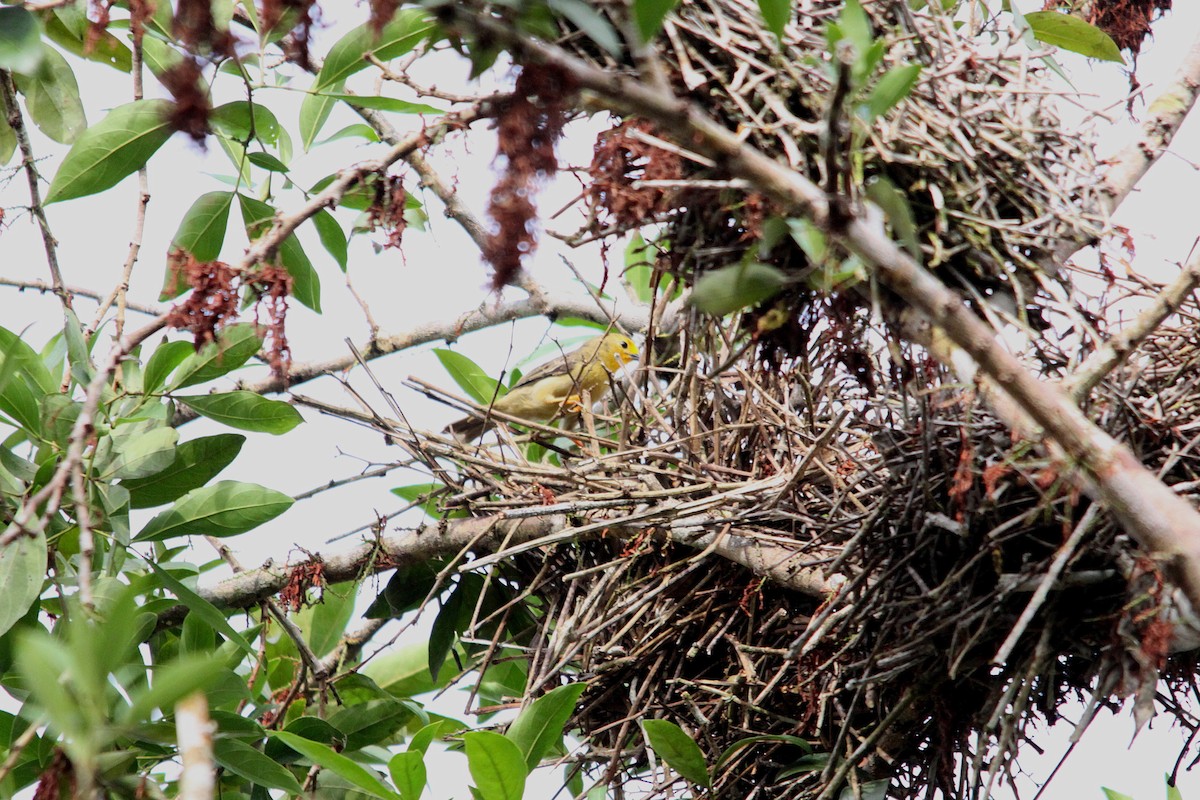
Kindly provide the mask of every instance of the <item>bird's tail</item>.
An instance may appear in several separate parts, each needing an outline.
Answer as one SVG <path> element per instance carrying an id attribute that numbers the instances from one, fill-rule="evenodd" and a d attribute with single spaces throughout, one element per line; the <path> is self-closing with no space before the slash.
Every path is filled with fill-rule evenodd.
<path id="1" fill-rule="evenodd" d="M 493 425 L 493 421 L 477 417 L 469 416 L 458 420 L 447 426 L 443 431 L 469 443 L 478 438 Z"/>

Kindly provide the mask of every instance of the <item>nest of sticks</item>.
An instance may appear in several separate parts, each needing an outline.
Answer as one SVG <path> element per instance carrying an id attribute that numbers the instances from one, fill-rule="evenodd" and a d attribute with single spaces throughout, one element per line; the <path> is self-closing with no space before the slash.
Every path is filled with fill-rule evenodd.
<path id="1" fill-rule="evenodd" d="M 585 681 L 589 686 L 574 722 L 591 746 L 582 757 L 592 780 L 644 783 L 648 796 L 671 796 L 671 779 L 650 771 L 639 719 L 670 719 L 695 736 L 714 768 L 714 797 L 822 798 L 875 779 L 891 781 L 893 797 L 985 797 L 987 788 L 1018 773 L 1017 754 L 1038 723 L 1056 721 L 1063 702 L 1085 700 L 1084 727 L 1096 710 L 1131 698 L 1140 717 L 1159 705 L 1191 728 L 1200 723 L 1188 706 L 1195 654 L 1170 652 L 1173 624 L 1164 577 L 1102 510 L 1072 490 L 1068 469 L 1019 441 L 972 394 L 916 351 L 906 351 L 922 381 L 922 391 L 882 383 L 868 390 L 817 337 L 807 353 L 783 364 L 746 355 L 718 373 L 736 351 L 722 346 L 717 326 L 695 319 L 682 333 L 683 366 L 647 366 L 614 388 L 619 396 L 568 436 L 540 426 L 516 433 L 506 427 L 473 444 L 376 422 L 445 484 L 436 499 L 440 515 L 512 520 L 565 516 L 564 527 L 458 565 L 505 587 L 506 599 L 476 613 L 463 636 L 481 657 L 480 672 L 517 654 L 528 663 L 527 698 L 567 681 Z M 1200 310 L 1191 305 L 1178 324 L 1147 342 L 1148 356 L 1115 372 L 1095 394 L 1094 419 L 1129 442 L 1174 485 L 1200 487 L 1194 397 L 1179 376 L 1196 374 Z M 895 350 L 882 344 L 869 357 L 886 362 Z M 512 599 L 533 601 L 530 615 Z"/>
<path id="2" fill-rule="evenodd" d="M 436 499 L 441 515 L 513 520 L 565 514 L 563 529 L 471 562 L 535 610 L 515 616 L 516 602 L 501 603 L 463 635 L 484 639 L 482 668 L 519 650 L 528 661 L 527 698 L 569 679 L 589 684 L 575 722 L 592 747 L 581 757 L 591 778 L 616 784 L 643 781 L 647 797 L 672 794 L 672 778 L 654 769 L 637 721 L 663 717 L 688 729 L 710 759 L 714 797 L 828 798 L 875 780 L 891 781 L 891 796 L 979 797 L 1017 772 L 1017 755 L 1037 721 L 1055 721 L 1067 699 L 1086 701 L 1085 727 L 1095 710 L 1133 696 L 1139 718 L 1152 712 L 1161 674 L 1172 678 L 1159 704 L 1192 728 L 1198 723 L 1185 701 L 1194 659 L 1171 652 L 1170 591 L 1154 565 L 1103 511 L 1073 490 L 1068 468 L 1014 437 L 974 394 L 898 334 L 888 296 L 866 278 L 835 285 L 791 236 L 763 245 L 773 208 L 702 159 L 663 142 L 640 120 L 622 120 L 597 143 L 589 221 L 576 240 L 602 239 L 653 224 L 661 247 L 653 268 L 687 286 L 705 271 L 754 257 L 809 280 L 740 315 L 741 329 L 678 307 L 670 336 L 651 335 L 640 370 L 614 388 L 615 400 L 568 437 L 538 425 L 515 437 L 506 427 L 475 445 L 376 421 L 443 485 Z M 824 144 L 837 70 L 830 69 L 823 27 L 841 12 L 837 1 L 807 0 L 780 47 L 762 27 L 753 0 L 686 0 L 651 47 L 673 85 L 764 149 L 826 186 L 832 164 L 853 164 L 855 183 L 884 178 L 908 199 L 924 264 L 976 300 L 980 315 L 1001 319 L 986 300 L 1007 296 L 1026 332 L 1030 362 L 1052 379 L 1098 339 L 1109 305 L 1154 288 L 1104 275 L 1105 289 L 1092 299 L 1070 288 L 1071 272 L 1046 267 L 1059 244 L 1095 239 L 1105 222 L 1078 210 L 1096 208 L 1092 150 L 1082 132 L 1063 130 L 1030 52 L 961 37 L 948 17 L 885 0 L 865 3 L 883 47 L 879 72 L 905 62 L 925 65 L 912 94 L 855 138 L 855 153 L 831 158 Z M 1195 445 L 1198 309 L 1189 306 L 1092 395 L 1092 417 L 1176 485 L 1200 484 Z M 563 43 L 605 68 L 623 69 L 578 32 L 566 31 Z"/>

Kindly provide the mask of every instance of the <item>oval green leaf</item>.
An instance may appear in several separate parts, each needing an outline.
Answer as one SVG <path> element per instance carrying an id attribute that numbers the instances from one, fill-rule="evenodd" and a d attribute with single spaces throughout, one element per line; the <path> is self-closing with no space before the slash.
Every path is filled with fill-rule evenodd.
<path id="1" fill-rule="evenodd" d="M 278 435 L 288 432 L 304 421 L 298 410 L 284 402 L 265 398 L 253 392 L 239 390 L 233 392 L 196 396 L 183 396 L 176 398 L 203 416 L 237 429 Z"/>
<path id="2" fill-rule="evenodd" d="M 586 687 L 585 683 L 576 683 L 556 688 L 536 700 L 516 718 L 505 735 L 518 745 L 525 758 L 526 767 L 530 770 L 534 769 L 554 746 L 562 742 L 564 727 Z"/>
<path id="3" fill-rule="evenodd" d="M 470 358 L 456 351 L 444 349 L 434 349 L 435 355 L 456 383 L 468 396 L 481 405 L 489 405 L 495 398 L 504 394 L 503 387 L 499 387 L 497 381 L 489 375 Z"/>
<path id="4" fill-rule="evenodd" d="M 176 450 L 173 462 L 165 468 L 151 475 L 134 480 L 124 480 L 121 485 L 129 491 L 131 496 L 130 508 L 147 508 L 172 502 L 192 490 L 203 486 L 232 462 L 240 451 L 247 437 L 240 434 L 225 433 L 184 442 Z"/>
<path id="5" fill-rule="evenodd" d="M 294 796 L 304 795 L 304 789 L 291 772 L 260 751 L 240 740 L 227 738 L 219 738 L 213 741 L 213 755 L 216 762 L 229 771 L 264 788 L 280 789 Z"/>
<path id="6" fill-rule="evenodd" d="M 390 789 L 369 770 L 323 744 L 311 741 L 286 731 L 273 733 L 273 738 L 281 741 L 315 764 L 327 769 L 372 796 L 385 800 L 403 800 L 400 795 Z"/>
<path id="7" fill-rule="evenodd" d="M 690 302 L 702 311 L 718 317 L 758 303 L 777 294 L 787 282 L 787 276 L 775 267 L 757 262 L 749 262 L 705 272 L 697 281 L 693 289 Z"/>
<path id="8" fill-rule="evenodd" d="M 16 85 L 25 99 L 26 107 L 32 120 L 47 137 L 59 143 L 70 144 L 86 129 L 86 117 L 74 72 L 65 58 L 54 47 L 44 46 L 41 63 L 37 70 L 27 75 L 13 74 Z"/>
<path id="9" fill-rule="evenodd" d="M 20 6 L 0 8 L 0 69 L 23 73 L 31 73 L 37 69 L 43 54 L 41 39 L 41 26 L 38 20 L 31 12 Z"/>
<path id="10" fill-rule="evenodd" d="M 422 752 L 410 750 L 398 753 L 389 760 L 388 769 L 393 782 L 404 800 L 419 800 L 427 781 L 427 773 Z"/>
<path id="11" fill-rule="evenodd" d="M 200 195 L 185 214 L 172 240 L 172 248 L 179 248 L 189 253 L 199 262 L 208 262 L 218 259 L 225 238 L 229 213 L 234 193 L 222 191 L 215 191 Z M 175 285 L 182 287 L 184 282 L 176 280 Z M 172 276 L 168 276 L 168 280 L 175 280 Z"/>
<path id="12" fill-rule="evenodd" d="M 1109 35 L 1095 26 L 1075 16 L 1055 11 L 1035 11 L 1024 15 L 1025 20 L 1029 25 L 1034 36 L 1038 41 L 1092 58 L 1120 63 L 1125 63 L 1118 47 Z"/>
<path id="13" fill-rule="evenodd" d="M 114 109 L 102 120 L 85 131 L 74 143 L 52 181 L 45 200 L 47 204 L 94 194 L 112 187 L 143 166 L 172 134 L 167 119 L 171 103 L 165 100 L 138 100 Z"/>
<path id="14" fill-rule="evenodd" d="M 173 390 L 209 382 L 225 375 L 242 366 L 261 349 L 263 341 L 257 325 L 249 323 L 240 323 L 224 328 L 218 335 L 216 341 L 203 346 L 199 352 L 194 352 L 178 368 L 170 385 Z"/>
<path id="15" fill-rule="evenodd" d="M 32 535 L 21 535 L 0 550 L 0 584 L 4 589 L 0 594 L 0 636 L 8 632 L 16 622 L 22 618 L 40 595 L 47 566 L 46 538 L 43 532 Z M 12 531 L 11 525 L 5 532 L 6 536 Z"/>
<path id="16" fill-rule="evenodd" d="M 463 734 L 469 769 L 477 789 L 484 800 L 519 800 L 523 797 L 527 774 L 524 757 L 516 744 L 502 735 L 489 731 L 475 731 Z"/>
<path id="17" fill-rule="evenodd" d="M 208 535 L 216 537 L 234 536 L 253 529 L 280 515 L 294 504 L 292 498 L 277 491 L 255 484 L 232 481 L 223 481 L 216 484 L 191 491 L 168 509 L 155 516 L 135 537 L 135 541 L 161 541 L 173 537 L 191 535 Z"/>
<path id="18" fill-rule="evenodd" d="M 650 746 L 660 758 L 683 777 L 694 784 L 707 788 L 711 787 L 711 780 L 703 754 L 696 742 L 676 724 L 666 720 L 646 720 L 641 724 Z"/>

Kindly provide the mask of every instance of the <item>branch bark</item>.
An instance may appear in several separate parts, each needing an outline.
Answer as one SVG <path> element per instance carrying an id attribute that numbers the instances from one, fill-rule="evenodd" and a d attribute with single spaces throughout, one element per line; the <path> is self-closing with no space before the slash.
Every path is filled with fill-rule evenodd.
<path id="1" fill-rule="evenodd" d="M 457 553 L 470 546 L 477 554 L 514 552 L 603 534 L 633 537 L 647 531 L 693 548 L 727 558 L 780 585 L 818 598 L 836 591 L 846 580 L 842 575 L 824 576 L 825 558 L 814 558 L 777 544 L 713 530 L 714 526 L 723 526 L 730 521 L 722 516 L 693 516 L 664 523 L 661 515 L 673 513 L 673 508 L 663 507 L 660 513 L 640 513 L 637 520 L 611 521 L 601 516 L 579 526 L 568 513 L 556 513 L 522 516 L 520 510 L 483 518 L 470 518 L 430 523 L 409 531 L 390 534 L 341 552 L 314 556 L 299 562 L 247 570 L 212 587 L 199 589 L 199 596 L 221 608 L 245 608 L 257 605 L 283 588 L 294 571 L 317 562 L 327 583 L 343 582 Z M 187 607 L 178 606 L 159 614 L 159 627 L 177 625 L 187 613 Z"/>

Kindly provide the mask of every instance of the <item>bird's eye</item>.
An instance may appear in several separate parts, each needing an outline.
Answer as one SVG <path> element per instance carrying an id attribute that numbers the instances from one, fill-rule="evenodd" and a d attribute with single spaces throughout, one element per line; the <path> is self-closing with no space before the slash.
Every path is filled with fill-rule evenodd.
<path id="1" fill-rule="evenodd" d="M 630 344 L 626 341 L 621 341 L 620 346 L 624 349 L 628 349 L 629 345 Z"/>

